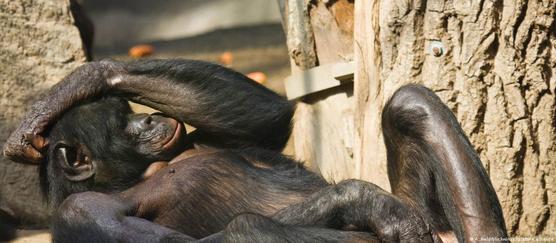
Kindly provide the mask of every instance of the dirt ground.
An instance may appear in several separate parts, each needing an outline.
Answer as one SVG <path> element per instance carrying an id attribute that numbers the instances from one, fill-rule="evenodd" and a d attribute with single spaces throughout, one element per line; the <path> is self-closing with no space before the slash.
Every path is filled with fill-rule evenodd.
<path id="1" fill-rule="evenodd" d="M 196 36 L 172 40 L 157 41 L 149 43 L 135 43 L 131 40 L 129 44 L 100 48 L 94 48 L 94 59 L 112 58 L 120 60 L 133 60 L 128 55 L 128 49 L 135 44 L 151 44 L 154 48 L 154 54 L 148 58 L 184 58 L 202 60 L 218 63 L 223 52 L 231 52 L 233 56 L 232 68 L 245 74 L 252 72 L 264 72 L 268 78 L 264 85 L 280 94 L 284 95 L 283 79 L 290 74 L 289 58 L 281 25 L 275 24 L 262 25 L 218 30 Z M 41 243 L 51 242 L 51 237 L 47 230 L 22 230 L 18 232 L 18 237 L 13 243 Z M 138 106 L 133 107 L 139 111 L 149 111 L 145 107 Z M 292 148 L 290 144 L 284 153 L 292 154 Z"/>

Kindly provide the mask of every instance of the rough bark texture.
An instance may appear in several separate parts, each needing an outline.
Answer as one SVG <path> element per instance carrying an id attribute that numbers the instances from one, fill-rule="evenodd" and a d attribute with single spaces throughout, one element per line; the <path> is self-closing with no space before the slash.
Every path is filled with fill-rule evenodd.
<path id="1" fill-rule="evenodd" d="M 282 20 L 284 28 L 284 31 L 287 37 L 287 44 L 292 63 L 292 71 L 297 71 L 307 69 L 316 66 L 318 62 L 315 49 L 315 44 L 312 30 L 310 25 L 310 21 L 308 15 L 307 0 L 278 0 L 278 3 L 282 11 Z"/>
<path id="2" fill-rule="evenodd" d="M 354 76 L 355 81 L 354 88 L 355 101 L 354 124 L 355 128 L 354 145 L 354 158 L 357 169 L 353 177 L 371 181 L 386 190 L 390 190 L 386 167 L 386 152 L 381 130 L 380 120 L 383 104 L 385 99 L 382 90 L 383 83 L 381 79 L 380 68 L 382 63 L 379 39 L 379 13 L 380 9 L 379 0 L 375 1 L 357 1 L 355 5 L 355 13 L 354 56 L 356 64 L 356 70 Z"/>
<path id="3" fill-rule="evenodd" d="M 19 121 L 28 105 L 42 92 L 86 60 L 79 32 L 74 25 L 74 19 L 71 14 L 69 0 L 0 0 L 0 66 L 0 147 Z M 1 157 L 0 162 L 0 210 L 4 210 L 20 219 L 24 225 L 44 225 L 48 216 L 48 212 L 39 192 L 38 183 L 38 169 L 33 166 L 17 164 Z"/>
<path id="4" fill-rule="evenodd" d="M 383 145 L 377 146 L 380 116 L 380 111 L 387 98 L 401 85 L 409 83 L 422 83 L 434 90 L 452 109 L 477 150 L 491 178 L 503 208 L 507 226 L 511 235 L 556 235 L 556 40 L 556 1 L 548 0 L 481 1 L 441 0 L 426 1 L 380 0 L 361 0 L 356 2 L 355 58 L 359 66 L 356 76 L 355 92 L 357 103 L 355 159 L 360 163 L 361 177 L 384 185 L 386 180 L 385 158 Z M 440 47 L 435 54 L 434 46 Z"/>

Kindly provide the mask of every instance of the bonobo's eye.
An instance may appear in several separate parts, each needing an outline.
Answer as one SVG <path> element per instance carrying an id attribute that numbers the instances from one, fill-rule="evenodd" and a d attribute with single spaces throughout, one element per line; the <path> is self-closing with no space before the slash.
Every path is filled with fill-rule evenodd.
<path id="1" fill-rule="evenodd" d="M 87 150 L 82 146 L 73 146 L 66 144 L 68 143 L 60 142 L 55 146 L 54 153 L 54 160 L 59 164 L 63 171 L 66 178 L 72 181 L 81 181 L 89 178 L 94 175 L 93 163 L 92 163 L 90 158 L 87 154 Z"/>

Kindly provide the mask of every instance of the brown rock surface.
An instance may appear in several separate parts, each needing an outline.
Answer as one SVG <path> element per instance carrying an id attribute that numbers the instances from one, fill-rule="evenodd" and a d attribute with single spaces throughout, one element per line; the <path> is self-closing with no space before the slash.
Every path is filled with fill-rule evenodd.
<path id="1" fill-rule="evenodd" d="M 69 6 L 70 0 L 0 0 L 0 56 L 0 147 L 22 116 L 28 104 L 36 99 L 37 95 L 61 79 L 67 74 L 86 60 L 79 32 L 75 25 Z M 44 225 L 48 216 L 48 212 L 39 192 L 38 181 L 38 169 L 33 166 L 16 164 L 0 156 L 0 209 L 17 216 L 27 225 Z"/>

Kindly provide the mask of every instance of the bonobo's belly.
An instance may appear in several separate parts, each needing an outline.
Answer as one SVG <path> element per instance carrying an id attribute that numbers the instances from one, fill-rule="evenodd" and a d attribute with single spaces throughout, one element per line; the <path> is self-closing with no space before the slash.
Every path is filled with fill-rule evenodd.
<path id="1" fill-rule="evenodd" d="M 266 169 L 256 167 L 242 157 L 230 152 L 212 152 L 189 157 L 166 167 L 160 170 L 147 180 L 122 193 L 124 197 L 129 198 L 138 205 L 137 216 L 148 219 L 160 224 L 177 230 L 197 238 L 203 237 L 219 231 L 225 227 L 231 219 L 241 213 L 246 212 L 258 213 L 264 215 L 271 215 L 285 206 L 301 201 L 308 194 L 295 191 L 281 189 L 270 183 L 259 172 Z"/>

